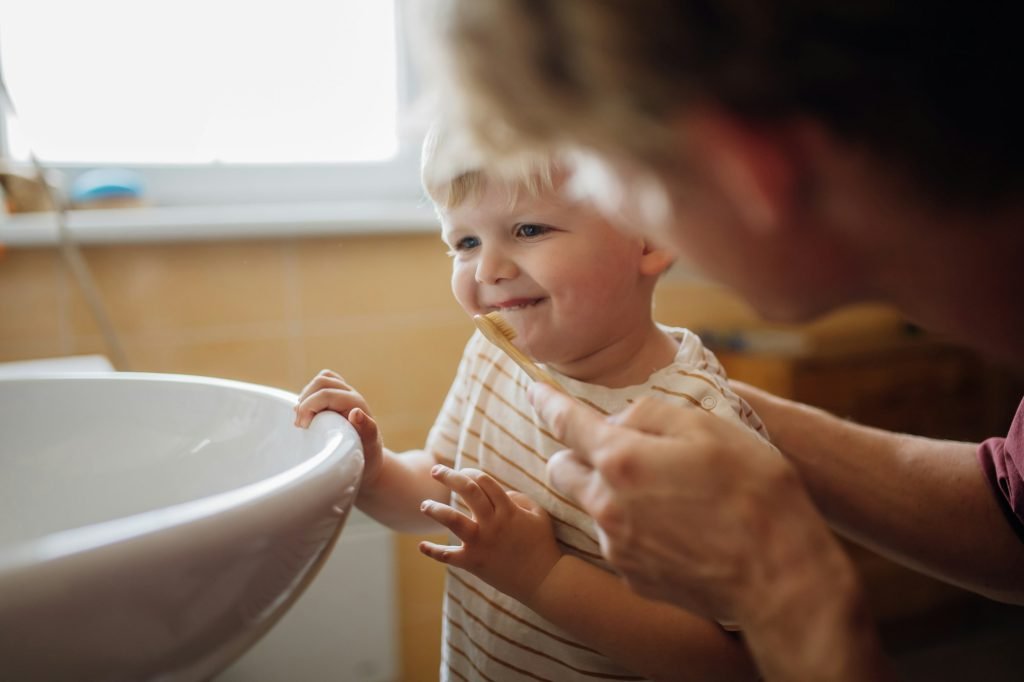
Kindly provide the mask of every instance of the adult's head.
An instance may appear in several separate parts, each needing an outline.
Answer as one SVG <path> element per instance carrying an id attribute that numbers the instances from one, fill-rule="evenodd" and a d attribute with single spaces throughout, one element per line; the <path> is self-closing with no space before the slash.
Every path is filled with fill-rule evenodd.
<path id="1" fill-rule="evenodd" d="M 601 170 L 615 181 L 592 192 L 619 192 L 618 209 L 647 221 L 700 269 L 736 288 L 767 317 L 798 320 L 847 302 L 877 298 L 895 302 L 927 325 L 957 329 L 972 326 L 970 301 L 950 284 L 948 255 L 977 258 L 985 243 L 1003 245 L 992 252 L 993 267 L 1008 267 L 1007 246 L 1021 246 L 1020 223 L 1024 159 L 1021 108 L 1015 97 L 1019 49 L 1010 6 L 893 3 L 886 0 L 602 0 L 440 0 L 435 26 L 442 37 L 443 70 L 457 86 L 443 95 L 461 121 L 491 153 L 500 156 L 536 146 L 583 150 L 583 171 Z M 670 211 L 649 219 L 659 196 Z"/>

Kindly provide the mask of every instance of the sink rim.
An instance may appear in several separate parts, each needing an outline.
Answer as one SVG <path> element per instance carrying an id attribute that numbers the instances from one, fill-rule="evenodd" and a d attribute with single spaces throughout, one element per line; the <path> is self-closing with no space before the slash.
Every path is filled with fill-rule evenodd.
<path id="1" fill-rule="evenodd" d="M 297 486 L 302 486 L 335 468 L 343 458 L 352 456 L 340 447 L 355 431 L 345 418 L 335 412 L 321 412 L 307 428 L 323 442 L 316 453 L 295 465 L 261 480 L 218 493 L 171 505 L 100 522 L 48 533 L 31 539 L 0 547 L 0 581 L 28 569 L 38 570 L 45 565 L 75 556 L 96 551 L 112 545 L 170 532 L 190 524 L 211 521 L 227 512 L 239 511 L 284 495 Z M 278 388 L 228 379 L 183 374 L 136 372 L 44 372 L 0 378 L 0 384 L 55 381 L 172 383 L 215 386 L 264 396 L 290 406 L 296 402 L 297 395 Z"/>

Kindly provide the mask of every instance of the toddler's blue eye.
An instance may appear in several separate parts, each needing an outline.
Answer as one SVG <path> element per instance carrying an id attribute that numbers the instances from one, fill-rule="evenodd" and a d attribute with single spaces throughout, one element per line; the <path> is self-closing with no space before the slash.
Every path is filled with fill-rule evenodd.
<path id="1" fill-rule="evenodd" d="M 550 228 L 542 225 L 532 224 L 522 224 L 517 227 L 517 236 L 528 238 L 541 236 L 549 232 Z"/>
<path id="2" fill-rule="evenodd" d="M 455 251 L 463 251 L 472 249 L 478 247 L 480 244 L 480 239 L 476 237 L 465 237 L 458 240 L 455 245 Z"/>

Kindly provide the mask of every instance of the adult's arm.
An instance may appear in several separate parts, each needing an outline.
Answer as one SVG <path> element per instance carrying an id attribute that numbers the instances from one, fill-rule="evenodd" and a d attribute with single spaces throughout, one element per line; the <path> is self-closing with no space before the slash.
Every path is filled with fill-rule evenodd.
<path id="1" fill-rule="evenodd" d="M 642 399 L 610 420 L 545 386 L 535 385 L 529 390 L 535 409 L 569 449 L 552 457 L 548 469 L 552 484 L 578 501 L 601 528 L 602 550 L 637 592 L 740 626 L 761 673 L 769 680 L 884 680 L 890 677 L 855 569 L 815 507 L 793 467 L 773 449 L 748 430 L 694 408 L 673 406 L 653 398 Z"/>
<path id="2" fill-rule="evenodd" d="M 732 382 L 735 390 L 750 403 L 764 421 L 774 442 L 799 472 L 817 506 L 838 531 L 892 559 L 930 575 L 1002 601 L 1024 604 L 1024 545 L 1006 519 L 976 458 L 977 444 L 932 439 L 894 433 L 849 422 L 812 407 L 783 399 L 740 382 Z"/>

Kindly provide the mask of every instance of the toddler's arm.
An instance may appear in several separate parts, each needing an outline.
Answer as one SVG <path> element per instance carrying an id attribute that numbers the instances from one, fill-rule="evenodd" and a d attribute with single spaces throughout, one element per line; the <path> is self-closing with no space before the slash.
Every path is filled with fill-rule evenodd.
<path id="1" fill-rule="evenodd" d="M 395 530 L 406 532 L 438 532 L 440 528 L 420 513 L 420 503 L 426 499 L 445 501 L 451 496 L 449 490 L 430 476 L 430 469 L 436 462 L 432 455 L 422 450 L 394 453 L 383 446 L 382 436 L 363 396 L 346 383 L 340 375 L 330 370 L 323 370 L 314 377 L 301 393 L 296 408 L 296 425 L 305 428 L 317 413 L 327 410 L 335 411 L 346 417 L 359 434 L 363 447 L 365 463 L 362 482 L 356 504 L 359 509 L 373 518 Z"/>
<path id="2" fill-rule="evenodd" d="M 596 566 L 570 555 L 563 555 L 533 594 L 524 604 L 549 621 L 626 668 L 656 680 L 704 679 L 727 680 L 757 680 L 758 675 L 753 662 L 738 636 L 727 633 L 718 624 L 666 603 L 640 597 L 622 580 Z"/>
<path id="3" fill-rule="evenodd" d="M 654 679 L 757 679 L 753 663 L 738 638 L 723 631 L 719 625 L 671 605 L 637 596 L 621 579 L 585 561 L 560 553 L 547 513 L 527 496 L 514 492 L 506 493 L 494 479 L 482 472 L 469 469 L 457 471 L 438 465 L 431 473 L 458 495 L 472 512 L 472 517 L 442 503 L 424 503 L 424 513 L 451 530 L 464 543 L 456 548 L 421 542 L 421 551 L 432 558 L 470 572 L 482 580 L 519 601 L 585 645 L 595 649 L 627 669 Z"/>

